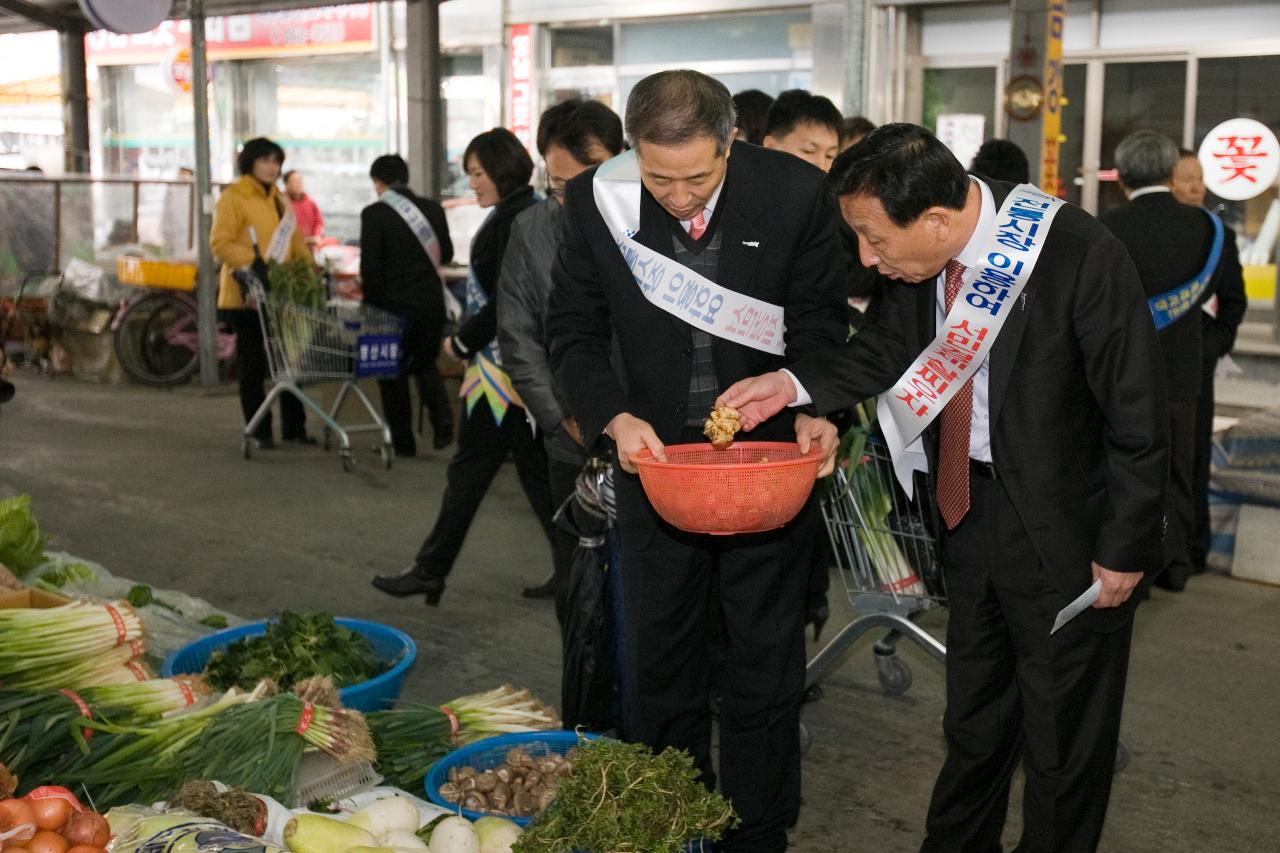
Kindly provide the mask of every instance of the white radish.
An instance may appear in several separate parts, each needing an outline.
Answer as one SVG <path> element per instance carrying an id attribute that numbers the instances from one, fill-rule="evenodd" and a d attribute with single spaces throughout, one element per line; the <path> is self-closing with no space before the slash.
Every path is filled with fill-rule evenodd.
<path id="1" fill-rule="evenodd" d="M 520 827 L 512 821 L 498 817 L 485 816 L 476 821 L 474 828 L 478 836 L 480 847 L 480 853 L 511 853 L 512 847 L 523 832 Z"/>
<path id="2" fill-rule="evenodd" d="M 471 823 L 461 816 L 451 816 L 439 821 L 432 832 L 429 847 L 430 853 L 479 853 L 479 839 Z"/>
<path id="3" fill-rule="evenodd" d="M 391 796 L 374 802 L 355 812 L 347 821 L 363 829 L 380 838 L 396 830 L 414 833 L 420 825 L 420 814 L 416 806 L 403 797 Z"/>
<path id="4" fill-rule="evenodd" d="M 428 846 L 413 832 L 400 829 L 391 831 L 380 837 L 380 841 L 385 846 L 409 850 L 425 851 L 429 850 Z"/>

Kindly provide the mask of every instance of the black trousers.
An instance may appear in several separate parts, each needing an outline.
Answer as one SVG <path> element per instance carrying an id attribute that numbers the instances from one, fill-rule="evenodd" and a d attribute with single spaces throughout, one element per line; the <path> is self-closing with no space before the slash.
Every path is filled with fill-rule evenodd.
<path id="1" fill-rule="evenodd" d="M 1170 429 L 1170 474 L 1167 497 L 1169 531 L 1167 536 L 1166 575 L 1169 581 L 1177 585 L 1184 584 L 1192 573 L 1191 544 L 1195 534 L 1195 517 L 1193 490 L 1198 400 L 1169 400 L 1168 405 Z"/>
<path id="2" fill-rule="evenodd" d="M 569 582 L 571 565 L 578 543 L 577 537 L 556 525 L 552 542 L 556 617 L 563 636 L 568 614 L 570 586 Z M 548 472 L 552 511 L 553 515 L 575 491 L 577 479 L 584 465 L 566 462 L 556 459 L 548 459 Z"/>
<path id="3" fill-rule="evenodd" d="M 1204 571 L 1211 544 L 1211 527 L 1208 498 L 1211 462 L 1211 449 L 1213 426 L 1216 359 L 1204 365 L 1200 395 L 1197 401 L 1192 477 L 1192 514 L 1194 529 L 1190 550 L 1190 561 L 1193 573 Z"/>
<path id="4" fill-rule="evenodd" d="M 718 579 L 718 605 L 724 617 L 725 637 L 719 740 L 720 789 L 742 817 L 742 825 L 719 845 L 720 851 L 762 853 L 786 850 L 786 829 L 797 820 L 800 802 L 799 716 L 805 669 L 803 614 L 809 574 L 809 550 L 820 523 L 814 499 L 786 528 L 768 533 L 726 537 L 685 534 L 657 520 L 636 476 L 616 471 L 628 646 L 621 682 L 627 686 L 623 700 L 629 738 L 660 750 L 670 745 L 689 751 L 709 788 L 716 784 L 711 759 L 712 722 L 708 706 L 708 637 L 713 576 Z"/>
<path id="5" fill-rule="evenodd" d="M 253 310 L 234 310 L 226 312 L 236 336 L 236 348 L 239 394 L 244 420 L 247 424 L 267 397 L 263 386 L 269 375 L 268 361 L 258 313 Z M 290 393 L 281 394 L 282 438 L 295 439 L 305 435 L 305 411 L 301 403 Z M 255 431 L 255 438 L 269 441 L 272 437 L 272 416 L 268 412 Z"/>
<path id="6" fill-rule="evenodd" d="M 410 378 L 416 379 L 421 398 L 427 406 L 434 432 L 453 431 L 453 409 L 435 360 L 440 345 L 441 324 L 411 321 L 406 326 L 402 337 L 403 355 L 402 370 L 398 377 L 378 380 L 384 416 L 391 432 L 396 455 L 411 456 L 416 455 L 416 443 L 412 426 L 412 402 L 410 388 Z"/>
<path id="7" fill-rule="evenodd" d="M 1020 759 L 1025 770 L 1024 829 L 1015 853 L 1090 853 L 1096 849 L 1108 805 L 1126 679 L 1132 621 L 1113 633 L 1095 632 L 1084 614 L 1050 636 L 1055 615 L 1078 591 L 1059 591 L 1043 566 L 1001 483 L 973 476 L 970 511 L 957 529 L 944 536 L 942 551 L 948 592 L 945 735 L 949 751 L 933 792 L 922 853 L 1000 853 L 1011 778 Z"/>
<path id="8" fill-rule="evenodd" d="M 509 454 L 513 457 L 521 485 L 549 543 L 554 539 L 547 459 L 540 437 L 533 434 L 521 407 L 510 406 L 501 425 L 497 425 L 487 403 L 480 400 L 470 415 L 463 418 L 458 440 L 458 449 L 447 468 L 447 483 L 438 517 L 433 528 L 418 552 L 415 561 L 420 572 L 426 575 L 443 578 L 450 572 L 477 511 L 491 483 Z"/>

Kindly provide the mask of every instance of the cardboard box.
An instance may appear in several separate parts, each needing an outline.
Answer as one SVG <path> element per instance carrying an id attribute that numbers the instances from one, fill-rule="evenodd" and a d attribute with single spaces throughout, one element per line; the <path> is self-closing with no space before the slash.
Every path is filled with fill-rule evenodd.
<path id="1" fill-rule="evenodd" d="M 28 589 L 14 590 L 0 594 L 0 609 L 19 609 L 30 608 L 43 609 L 56 607 L 70 603 L 70 599 L 63 596 L 46 592 L 42 590 L 26 588 Z"/>

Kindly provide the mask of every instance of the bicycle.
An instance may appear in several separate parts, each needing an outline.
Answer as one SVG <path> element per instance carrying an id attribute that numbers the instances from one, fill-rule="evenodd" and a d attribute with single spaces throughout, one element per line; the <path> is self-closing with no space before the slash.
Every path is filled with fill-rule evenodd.
<path id="1" fill-rule="evenodd" d="M 198 304 L 191 294 L 195 282 L 186 287 L 175 285 L 160 289 L 149 288 L 146 284 L 122 278 L 122 283 L 134 284 L 143 289 L 122 303 L 112 319 L 115 352 L 122 369 L 133 380 L 152 387 L 167 387 L 183 383 L 195 373 L 199 365 Z M 216 355 L 219 362 L 231 359 L 235 352 L 235 335 L 224 322 L 217 326 Z"/>

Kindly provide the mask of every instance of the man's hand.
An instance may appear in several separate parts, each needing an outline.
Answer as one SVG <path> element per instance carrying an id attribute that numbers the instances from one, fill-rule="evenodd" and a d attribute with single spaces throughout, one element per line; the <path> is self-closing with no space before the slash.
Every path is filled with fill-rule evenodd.
<path id="1" fill-rule="evenodd" d="M 579 425 L 574 417 L 571 415 L 562 420 L 561 426 L 569 437 L 580 447 L 584 447 L 584 439 Z"/>
<path id="2" fill-rule="evenodd" d="M 780 371 L 776 371 L 736 382 L 716 400 L 716 406 L 727 406 L 739 410 L 742 429 L 750 430 L 774 415 L 798 398 L 795 385 L 788 375 Z"/>
<path id="3" fill-rule="evenodd" d="M 1117 607 L 1124 603 L 1130 596 L 1133 590 L 1141 580 L 1143 576 L 1141 572 L 1120 572 L 1107 569 L 1093 561 L 1092 570 L 1094 580 L 1101 580 L 1101 589 L 1098 600 L 1093 604 L 1093 608 L 1102 609 Z"/>
<path id="4" fill-rule="evenodd" d="M 451 337 L 444 337 L 442 341 L 440 350 L 441 354 L 454 361 L 461 361 L 453 346 Z"/>
<path id="5" fill-rule="evenodd" d="M 824 418 L 817 418 L 801 413 L 796 416 L 795 429 L 798 446 L 801 454 L 807 454 L 812 446 L 821 449 L 824 455 L 823 462 L 818 474 L 819 479 L 825 477 L 834 472 L 835 456 L 839 443 L 838 431 L 834 424 Z"/>
<path id="6" fill-rule="evenodd" d="M 666 462 L 665 447 L 649 423 L 624 412 L 614 417 L 603 431 L 612 438 L 617 446 L 618 460 L 624 471 L 634 474 L 638 471 L 633 458 L 640 450 L 648 448 L 657 460 Z"/>

